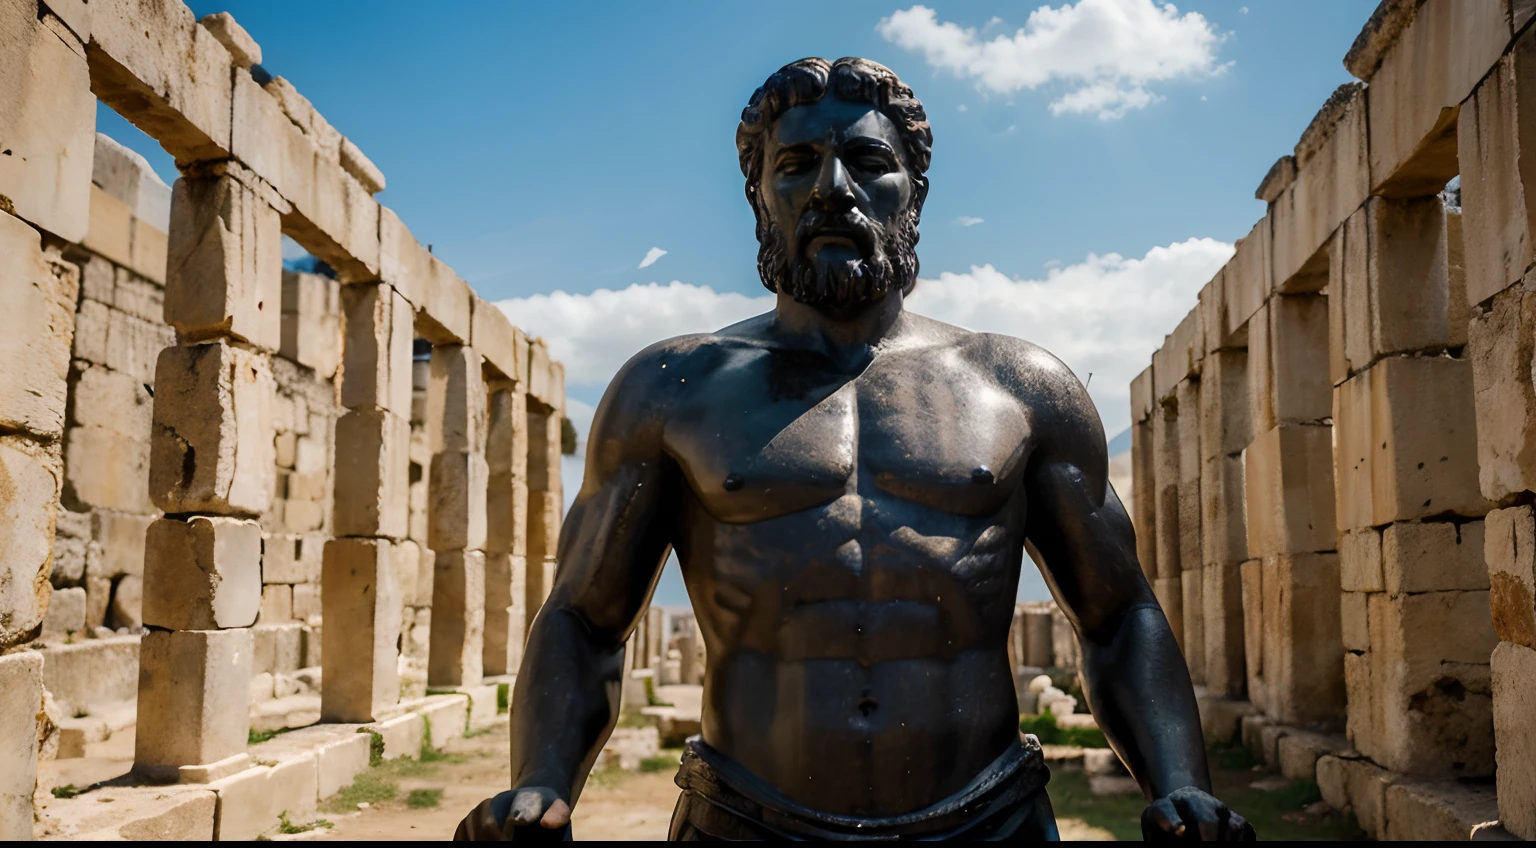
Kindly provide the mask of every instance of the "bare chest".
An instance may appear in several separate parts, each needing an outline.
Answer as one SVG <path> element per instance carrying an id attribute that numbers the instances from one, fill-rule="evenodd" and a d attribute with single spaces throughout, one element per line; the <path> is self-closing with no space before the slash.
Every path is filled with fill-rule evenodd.
<path id="1" fill-rule="evenodd" d="M 951 352 L 880 358 L 857 377 L 820 373 L 813 365 L 764 354 L 718 373 L 694 386 L 668 423 L 667 443 L 702 507 L 718 521 L 734 524 L 755 523 L 825 505 L 847 494 L 895 498 L 956 515 L 984 516 L 999 510 L 1018 486 L 1031 442 L 1029 410 L 986 375 Z"/>

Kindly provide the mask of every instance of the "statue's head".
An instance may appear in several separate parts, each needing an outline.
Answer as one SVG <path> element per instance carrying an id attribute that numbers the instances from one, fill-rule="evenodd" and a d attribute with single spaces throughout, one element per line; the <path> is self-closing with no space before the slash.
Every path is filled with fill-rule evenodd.
<path id="1" fill-rule="evenodd" d="M 809 305 L 844 308 L 878 300 L 894 289 L 909 293 L 917 280 L 918 223 L 927 191 L 932 135 L 922 104 L 890 69 L 864 58 L 843 58 L 833 62 L 809 57 L 780 68 L 752 95 L 735 136 L 747 196 L 756 217 L 759 274 L 765 286 Z"/>

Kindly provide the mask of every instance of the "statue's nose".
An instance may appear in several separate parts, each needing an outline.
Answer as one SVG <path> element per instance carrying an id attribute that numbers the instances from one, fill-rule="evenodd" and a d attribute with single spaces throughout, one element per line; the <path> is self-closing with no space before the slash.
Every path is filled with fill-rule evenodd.
<path id="1" fill-rule="evenodd" d="M 813 201 L 820 205 L 827 211 L 833 213 L 844 212 L 856 206 L 856 199 L 848 172 L 839 157 L 829 150 L 822 162 L 817 181 L 813 189 Z"/>

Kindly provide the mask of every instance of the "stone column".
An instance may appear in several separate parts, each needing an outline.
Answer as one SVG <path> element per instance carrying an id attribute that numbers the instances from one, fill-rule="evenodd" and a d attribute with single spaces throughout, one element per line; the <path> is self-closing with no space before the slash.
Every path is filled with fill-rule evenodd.
<path id="1" fill-rule="evenodd" d="M 1132 490 L 1130 498 L 1131 515 L 1136 532 L 1138 561 L 1148 581 L 1154 581 L 1157 573 L 1157 536 L 1156 531 L 1157 501 L 1156 458 L 1153 448 L 1153 427 L 1151 418 L 1155 405 L 1152 367 L 1148 366 L 1133 380 L 1131 386 L 1132 453 Z"/>
<path id="2" fill-rule="evenodd" d="M 446 344 L 433 347 L 428 402 L 429 438 L 433 452 L 429 472 L 428 544 L 435 553 L 428 679 L 429 685 L 466 686 L 481 682 L 486 589 L 485 576 L 486 513 L 489 470 L 486 456 L 487 400 L 480 356 L 467 344 Z"/>
<path id="3" fill-rule="evenodd" d="M 388 283 L 370 282 L 343 286 L 344 339 L 341 405 L 345 410 L 336 423 L 333 528 L 334 538 L 326 543 L 322 563 L 322 717 L 329 722 L 366 722 L 376 720 L 399 700 L 398 642 L 401 630 L 401 541 L 408 533 L 409 429 L 414 312 L 410 303 Z"/>
<path id="4" fill-rule="evenodd" d="M 1201 439 L 1201 379 L 1187 377 L 1177 385 L 1179 458 L 1178 499 L 1179 543 L 1179 591 L 1181 596 L 1182 638 L 1180 642 L 1192 680 L 1197 686 L 1205 683 L 1205 644 L 1203 606 L 1201 600 L 1203 556 L 1202 552 L 1201 487 L 1202 456 Z"/>
<path id="5" fill-rule="evenodd" d="M 526 610 L 530 621 L 548 596 L 554 579 L 559 531 L 563 508 L 560 460 L 561 412 L 530 397 L 528 403 L 527 424 L 528 440 L 528 565 Z"/>
<path id="6" fill-rule="evenodd" d="M 1342 614 L 1349 735 L 1358 750 L 1392 771 L 1416 775 L 1473 777 L 1491 774 L 1494 764 L 1489 658 L 1496 642 L 1490 614 L 1482 516 L 1489 509 L 1478 488 L 1477 438 L 1471 361 L 1450 356 L 1447 217 L 1442 200 L 1434 196 L 1403 200 L 1372 197 L 1347 220 L 1332 249 L 1331 318 L 1335 462 L 1343 594 Z"/>
<path id="7" fill-rule="evenodd" d="M 1179 410 L 1175 398 L 1154 404 L 1151 414 L 1152 444 L 1156 500 L 1154 528 L 1149 528 L 1155 537 L 1155 577 L 1151 580 L 1154 592 L 1181 647 L 1184 639 L 1182 610 L 1181 545 L 1179 514 L 1179 498 L 1180 446 L 1178 424 Z"/>
<path id="8" fill-rule="evenodd" d="M 1246 347 L 1222 347 L 1208 353 L 1203 366 L 1200 399 L 1201 590 L 1199 594 L 1204 641 L 1205 686 L 1212 695 L 1241 698 L 1245 691 L 1243 612 L 1241 599 L 1240 566 L 1248 558 L 1243 453 L 1251 439 Z"/>
<path id="9" fill-rule="evenodd" d="M 167 514 L 149 526 L 145 546 L 143 621 L 149 629 L 141 644 L 135 771 L 152 780 L 207 782 L 247 766 L 248 690 L 254 650 L 251 630 L 261 604 L 261 531 L 257 520 L 270 504 L 275 465 L 272 419 L 275 388 L 269 359 L 280 343 L 282 200 L 264 182 L 236 164 L 223 164 L 179 178 L 173 189 L 164 309 L 165 318 L 176 330 L 178 344 L 161 352 L 156 367 L 149 489 L 153 503 Z"/>
<path id="10" fill-rule="evenodd" d="M 487 504 L 485 630 L 483 666 L 486 675 L 514 674 L 520 665 L 527 624 L 527 467 L 528 441 L 527 397 L 522 386 L 509 380 L 496 380 L 489 385 L 489 418 L 486 456 L 489 469 Z"/>
<path id="11" fill-rule="evenodd" d="M 1342 654 L 1339 633 L 1339 583 L 1335 533 L 1328 368 L 1328 299 L 1320 294 L 1273 294 L 1250 320 L 1247 363 L 1250 425 L 1256 435 L 1244 454 L 1247 555 L 1253 559 L 1241 567 L 1249 696 L 1270 717 L 1282 722 L 1338 722 L 1343 713 Z"/>

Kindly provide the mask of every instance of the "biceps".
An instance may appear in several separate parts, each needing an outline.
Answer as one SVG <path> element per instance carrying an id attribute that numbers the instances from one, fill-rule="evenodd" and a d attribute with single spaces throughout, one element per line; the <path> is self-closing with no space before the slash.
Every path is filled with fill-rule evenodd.
<path id="1" fill-rule="evenodd" d="M 646 603 L 671 543 L 676 498 L 669 495 L 669 476 L 660 462 L 626 463 L 606 473 L 598 485 L 584 487 L 567 515 L 559 538 L 557 575 L 549 603 L 575 611 L 594 629 L 620 639 L 630 628 Z"/>

